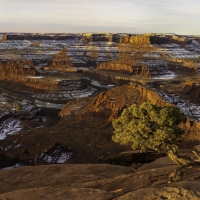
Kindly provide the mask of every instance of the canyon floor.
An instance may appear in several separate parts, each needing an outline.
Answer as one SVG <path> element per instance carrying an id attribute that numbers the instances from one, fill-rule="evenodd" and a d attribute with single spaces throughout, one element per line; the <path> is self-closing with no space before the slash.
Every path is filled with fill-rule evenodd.
<path id="1" fill-rule="evenodd" d="M 164 152 L 157 153 L 152 151 L 144 153 L 134 151 L 129 147 L 114 143 L 111 138 L 113 133 L 112 120 L 120 116 L 123 109 L 135 103 L 149 102 L 161 106 L 178 106 L 188 119 L 180 125 L 186 132 L 180 146 L 180 154 L 197 160 L 192 150 L 200 154 L 200 87 L 199 83 L 200 51 L 200 36 L 184 36 L 173 34 L 147 34 L 143 35 L 125 34 L 43 34 L 1 33 L 0 38 L 0 147 L 0 199 L 120 199 L 200 199 L 199 167 L 183 168 L 174 180 L 170 179 L 170 174 L 179 167 L 169 159 Z"/>

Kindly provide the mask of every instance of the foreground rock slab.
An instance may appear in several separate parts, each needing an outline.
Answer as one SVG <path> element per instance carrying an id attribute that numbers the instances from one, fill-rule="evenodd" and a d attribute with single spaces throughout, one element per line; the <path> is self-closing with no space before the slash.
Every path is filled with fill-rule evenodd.
<path id="1" fill-rule="evenodd" d="M 64 164 L 62 165 L 52 165 L 29 167 L 25 167 L 9 170 L 0 170 L 0 199 L 18 200 L 21 199 L 33 200 L 48 199 L 70 199 L 84 200 L 93 199 L 97 200 L 122 199 L 146 199 L 150 200 L 157 199 L 199 199 L 200 195 L 199 191 L 200 187 L 200 178 L 198 168 L 192 169 L 187 168 L 183 170 L 183 175 L 180 182 L 168 184 L 168 174 L 177 168 L 177 165 L 170 165 L 166 167 L 150 169 L 139 171 L 134 170 L 130 167 L 102 164 Z"/>

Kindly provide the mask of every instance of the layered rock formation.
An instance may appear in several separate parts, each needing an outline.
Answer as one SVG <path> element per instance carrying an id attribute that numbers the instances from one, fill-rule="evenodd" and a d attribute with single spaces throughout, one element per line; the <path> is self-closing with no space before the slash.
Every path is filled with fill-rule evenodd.
<path id="1" fill-rule="evenodd" d="M 60 52 L 61 53 L 56 54 L 49 64 L 49 66 L 44 67 L 45 72 L 47 70 L 55 70 L 67 72 L 75 72 L 77 71 L 76 68 L 73 67 L 74 65 L 71 61 L 69 56 L 67 56 L 67 49 L 65 49 Z"/>
<path id="2" fill-rule="evenodd" d="M 120 115 L 121 111 L 125 108 L 133 104 L 133 103 L 140 104 L 144 102 L 149 102 L 161 106 L 171 106 L 176 103 L 171 100 L 173 99 L 169 100 L 170 97 L 164 96 L 162 93 L 158 94 L 158 92 L 151 89 L 147 89 L 146 87 L 132 83 L 114 88 L 110 89 L 107 93 L 101 93 L 95 98 L 77 103 L 76 100 L 74 102 L 70 102 L 63 108 L 59 114 L 60 117 L 65 117 L 72 114 L 79 115 L 84 114 L 88 112 L 94 112 L 99 114 L 111 121 L 115 118 Z M 200 123 L 194 120 L 188 119 L 185 123 L 181 125 L 185 130 L 185 137 L 183 143 L 184 146 L 191 146 L 194 144 L 199 144 L 200 140 Z M 186 107 L 180 105 L 179 106 L 183 112 L 187 112 L 186 116 L 190 114 Z M 78 108 L 73 105 L 80 105 Z M 194 112 L 195 108 L 190 112 Z M 192 117 L 195 118 L 195 115 Z M 192 107 L 192 105 L 189 106 Z M 76 109 L 73 108 L 76 107 Z M 197 114 L 198 116 L 198 111 Z"/>
<path id="3" fill-rule="evenodd" d="M 0 189 L 0 198 L 14 199 L 18 200 L 24 198 L 32 200 L 38 199 L 38 200 L 46 198 L 51 199 L 60 198 L 58 199 L 97 200 L 108 200 L 112 199 L 119 200 L 127 200 L 134 199 L 138 200 L 143 199 L 151 200 L 160 199 L 168 199 L 197 200 L 200 198 L 199 191 L 200 186 L 198 168 L 192 170 L 187 168 L 181 171 L 185 176 L 179 176 L 179 182 L 168 184 L 168 177 L 169 173 L 176 169 L 179 166 L 170 164 L 161 166 L 159 168 L 159 164 L 155 165 L 153 169 L 139 170 L 134 170 L 133 168 L 113 165 L 107 165 L 103 164 L 99 165 L 95 164 L 79 165 L 67 165 L 54 165 L 31 167 L 26 167 L 5 171 L 0 171 L 0 177 L 2 181 L 2 186 Z M 164 162 L 166 163 L 167 159 L 165 159 Z"/>
<path id="4" fill-rule="evenodd" d="M 180 125 L 184 128 L 185 133 L 181 147 L 190 148 L 200 144 L 200 115 L 198 78 L 200 63 L 199 57 L 200 47 L 198 37 L 180 36 L 173 34 L 146 34 L 142 35 L 128 34 L 14 34 L 0 34 L 0 70 L 1 74 L 0 89 L 1 93 L 0 98 L 0 169 L 20 168 L 6 172 L 0 170 L 0 177 L 2 184 L 0 198 L 42 198 L 101 199 L 156 199 L 174 198 L 179 199 L 198 199 L 198 181 L 194 182 L 196 186 L 191 188 L 191 180 L 199 180 L 198 169 L 189 170 L 188 168 L 181 172 L 185 175 L 178 174 L 173 180 L 185 181 L 168 185 L 168 174 L 179 167 L 168 159 L 163 152 L 152 159 L 152 151 L 142 155 L 138 152 L 130 152 L 130 147 L 118 145 L 112 141 L 113 128 L 111 123 L 113 119 L 119 116 L 124 109 L 134 103 L 150 102 L 162 106 L 178 106 L 188 118 L 186 122 Z M 127 168 L 102 164 L 104 162 L 132 166 Z M 189 150 L 181 150 L 181 155 L 193 157 Z M 119 87 L 114 87 L 110 83 L 123 84 Z M 86 163 L 101 163 L 101 165 L 86 165 Z M 62 107 L 59 116 L 59 120 L 56 115 Z M 44 165 L 48 166 L 30 167 L 34 165 Z M 64 164 L 68 165 L 49 165 L 50 164 Z M 124 156 L 129 162 L 124 162 Z M 76 73 L 84 71 L 83 74 Z M 102 80 L 97 82 L 96 78 Z M 192 99 L 192 102 L 185 99 Z M 93 96 L 96 91 L 97 96 Z M 76 164 L 84 163 L 85 165 Z"/>
<path id="5" fill-rule="evenodd" d="M 141 64 L 142 63 L 136 62 L 132 65 L 116 62 L 105 62 L 98 65 L 97 70 L 98 70 L 115 71 L 119 73 L 124 73 L 132 75 L 138 75 L 146 77 L 151 77 L 149 70 L 150 69 L 146 66 Z"/>
<path id="6" fill-rule="evenodd" d="M 87 33 L 79 34 L 18 34 L 13 33 L 9 34 L 2 34 L 2 40 L 0 44 L 0 49 L 4 50 L 12 50 L 12 53 L 9 51 L 5 54 L 0 55 L 0 58 L 7 59 L 13 58 L 16 59 L 29 59 L 38 64 L 46 64 L 51 61 L 53 55 L 59 53 L 60 50 L 68 48 L 67 56 L 70 56 L 71 61 L 76 68 L 84 67 L 85 68 L 96 68 L 96 66 L 102 62 L 106 62 L 116 60 L 120 57 L 121 54 L 126 57 L 125 54 L 135 52 L 131 50 L 130 46 L 140 47 L 141 52 L 137 50 L 137 58 L 141 57 L 144 53 L 143 46 L 155 45 L 159 50 L 157 51 L 146 51 L 148 54 L 152 52 L 150 57 L 156 57 L 172 54 L 172 57 L 177 57 L 177 53 L 180 52 L 182 57 L 183 54 L 188 54 L 187 56 L 191 57 L 195 56 L 194 47 L 196 52 L 198 48 L 195 42 L 196 38 L 178 36 L 174 34 L 168 35 L 145 34 L 141 35 L 131 34 L 85 34 Z M 181 50 L 179 45 L 182 45 L 187 51 L 183 49 Z M 21 50 L 20 52 L 14 51 L 16 50 Z M 28 52 L 24 50 L 28 48 Z"/>
<path id="7" fill-rule="evenodd" d="M 33 66 L 33 63 L 31 61 L 27 60 L 16 61 L 12 60 L 4 61 L 0 60 L 0 67 L 1 79 L 11 79 L 17 80 L 19 76 L 24 76 L 28 75 L 35 76 L 37 73 Z"/>
<path id="8" fill-rule="evenodd" d="M 190 80 L 186 81 L 183 87 L 183 94 L 184 94 L 192 100 L 192 102 L 197 103 L 199 103 L 200 97 L 200 90 L 199 79 L 195 79 L 197 80 Z"/>
<path id="9" fill-rule="evenodd" d="M 67 154 L 62 154 L 63 149 L 69 149 L 71 153 L 64 162 L 82 162 L 86 163 L 93 162 L 104 162 L 110 155 L 110 150 L 116 154 L 127 148 L 115 144 L 111 141 L 112 129 L 110 122 L 121 113 L 124 108 L 129 106 L 134 103 L 150 102 L 162 106 L 174 104 L 178 106 L 189 117 L 199 121 L 199 107 L 173 94 L 169 94 L 164 90 L 174 83 L 183 85 L 185 81 L 184 75 L 197 76 L 199 71 L 199 56 L 198 52 L 199 46 L 192 42 L 194 39 L 190 37 L 176 37 L 176 35 L 157 35 L 153 34 L 147 35 L 119 34 L 54 34 L 50 35 L 46 34 L 8 34 L 4 40 L 0 44 L 0 58 L 5 61 L 1 61 L 1 71 L 3 75 L 3 79 L 0 84 L 2 88 L 11 92 L 16 96 L 20 94 L 24 98 L 31 99 L 38 107 L 53 108 L 61 108 L 63 103 L 71 99 L 91 96 L 98 90 L 106 90 L 106 83 L 104 88 L 94 79 L 98 78 L 103 82 L 122 84 L 129 82 L 134 82 L 124 86 L 114 88 L 106 92 L 101 93 L 96 97 L 85 98 L 69 102 L 62 110 L 59 115 L 61 118 L 59 122 L 52 127 L 51 131 L 47 128 L 39 128 L 37 131 L 32 128 L 36 124 L 26 123 L 26 127 L 32 134 L 28 134 L 20 129 L 20 137 L 19 146 L 14 154 L 10 149 L 7 154 L 11 154 L 13 158 L 20 154 L 20 159 L 18 164 L 29 165 L 46 164 L 50 158 L 52 163 L 60 162 L 60 159 L 55 160 L 56 155 L 67 158 Z M 197 122 L 188 119 L 187 123 L 183 125 L 186 131 L 186 136 L 184 145 L 191 146 L 192 143 L 198 144 L 199 140 L 199 126 Z M 16 121 L 12 122 L 7 122 L 15 127 L 22 126 Z M 19 137 L 19 136 L 8 136 L 8 142 Z M 3 149 L 7 149 L 7 143 L 2 142 Z M 186 82 L 184 91 L 187 93 L 191 90 L 186 88 Z M 83 76 L 76 73 L 84 71 Z M 28 152 L 25 155 L 20 152 Z M 39 137 L 41 141 L 37 144 Z M 10 81 L 15 79 L 15 83 Z M 174 91 L 170 88 L 171 93 Z M 12 61 L 8 60 L 12 57 Z M 91 151 L 93 155 L 89 155 Z M 28 145 L 30 142 L 32 146 Z"/>

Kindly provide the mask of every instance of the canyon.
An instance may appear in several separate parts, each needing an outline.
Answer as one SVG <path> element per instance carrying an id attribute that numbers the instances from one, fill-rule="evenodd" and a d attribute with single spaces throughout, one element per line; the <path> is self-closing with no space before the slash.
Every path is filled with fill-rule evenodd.
<path id="1" fill-rule="evenodd" d="M 170 161 L 164 152 L 157 153 L 149 151 L 145 154 L 138 151 L 133 151 L 130 147 L 117 144 L 112 141 L 113 126 L 112 121 L 118 117 L 124 109 L 135 103 L 139 104 L 147 102 L 161 106 L 178 106 L 188 119 L 180 125 L 184 130 L 185 134 L 180 145 L 180 154 L 194 159 L 192 152 L 194 148 L 200 155 L 200 86 L 199 82 L 200 64 L 200 36 L 195 36 L 171 34 L 135 34 L 115 33 L 100 34 L 94 33 L 62 34 L 0 33 L 0 42 L 0 145 L 0 198 L 20 199 L 24 195 L 30 199 L 34 199 L 35 194 L 39 200 L 49 195 L 49 199 L 58 198 L 66 198 L 66 194 L 72 199 L 88 199 L 88 194 L 93 199 L 139 199 L 143 198 L 152 199 L 168 199 L 172 198 L 177 199 L 200 199 L 198 191 L 200 178 L 197 167 L 191 171 L 187 168 L 181 172 L 186 175 L 180 177 L 180 182 L 168 184 L 168 174 L 179 167 Z M 38 170 L 43 181 L 39 181 Z M 149 193 L 153 193 L 153 197 L 148 197 Z M 157 191 L 160 186 L 163 191 Z M 22 182 L 16 187 L 21 178 Z M 194 189 L 189 186 L 195 184 Z M 43 192 L 43 196 L 38 194 Z M 67 181 L 58 181 L 66 179 Z"/>

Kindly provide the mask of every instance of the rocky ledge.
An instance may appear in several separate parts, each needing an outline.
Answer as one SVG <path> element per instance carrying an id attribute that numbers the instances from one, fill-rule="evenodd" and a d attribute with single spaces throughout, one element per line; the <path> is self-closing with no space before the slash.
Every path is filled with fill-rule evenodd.
<path id="1" fill-rule="evenodd" d="M 167 166 L 163 164 L 168 162 L 162 158 L 163 166 L 158 168 L 159 164 L 155 164 L 153 169 L 142 169 L 134 170 L 133 168 L 120 166 L 101 164 L 102 165 L 95 164 L 79 165 L 81 164 L 73 165 L 53 165 L 47 166 L 27 167 L 9 170 L 10 171 L 0 171 L 1 186 L 0 189 L 0 198 L 7 199 L 13 199 L 17 200 L 22 198 L 31 200 L 36 199 L 41 200 L 45 198 L 52 199 L 58 198 L 61 199 L 93 200 L 94 199 L 99 200 L 103 199 L 108 200 L 114 199 L 119 200 L 123 199 L 127 200 L 134 199 L 138 200 L 143 199 L 151 200 L 160 199 L 178 199 L 197 200 L 200 198 L 199 191 L 200 186 L 198 169 L 191 170 L 187 169 L 182 170 L 183 175 L 178 176 L 180 182 L 168 183 L 169 181 L 168 174 L 172 171 L 177 168 L 177 165 L 169 164 Z"/>

